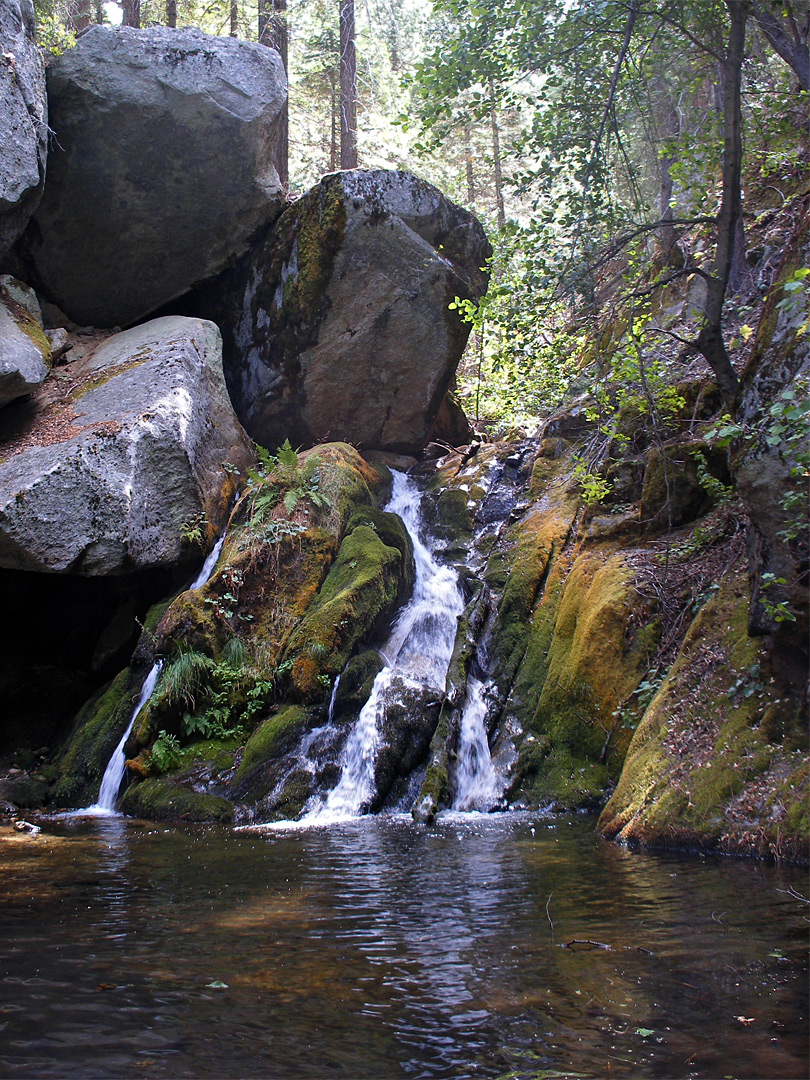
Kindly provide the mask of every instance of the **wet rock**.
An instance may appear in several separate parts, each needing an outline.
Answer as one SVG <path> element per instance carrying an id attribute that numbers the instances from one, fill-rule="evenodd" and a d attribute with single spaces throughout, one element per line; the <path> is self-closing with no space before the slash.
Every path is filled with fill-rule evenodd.
<path id="1" fill-rule="evenodd" d="M 258 231 L 279 215 L 285 201 L 274 165 L 279 118 L 286 96 L 286 82 L 279 54 L 256 43 L 155 26 L 142 30 L 93 26 L 48 69 L 50 123 L 56 134 L 44 196 L 22 246 L 43 291 L 76 322 L 106 327 L 129 325 L 222 269 L 233 257 L 243 254 Z"/>
<path id="2" fill-rule="evenodd" d="M 346 440 L 360 447 L 412 454 L 425 446 L 460 359 L 470 329 L 448 306 L 455 296 L 478 298 L 486 288 L 487 277 L 480 269 L 490 250 L 478 220 L 443 197 L 435 188 L 407 173 L 359 170 L 327 176 L 308 195 L 289 208 L 262 244 L 233 272 L 200 295 L 195 310 L 208 313 L 223 328 L 227 382 L 239 417 L 255 440 L 272 448 L 288 436 L 293 444 L 310 445 L 328 438 Z"/>
<path id="3" fill-rule="evenodd" d="M 120 574 L 136 569 L 176 566 L 200 556 L 182 537 L 182 523 L 205 516 L 204 528 L 215 534 L 223 524 L 234 482 L 223 461 L 239 467 L 252 459 L 252 447 L 233 414 L 222 377 L 219 334 L 214 324 L 171 316 L 109 338 L 70 368 L 74 388 L 68 398 L 55 387 L 55 396 L 4 444 L 0 478 L 0 567 L 94 575 Z"/>
<path id="4" fill-rule="evenodd" d="M 48 120 L 43 57 L 36 45 L 34 7 L 30 0 L 0 0 L 0 258 L 4 255 L 22 233 L 42 194 L 46 165 Z"/>

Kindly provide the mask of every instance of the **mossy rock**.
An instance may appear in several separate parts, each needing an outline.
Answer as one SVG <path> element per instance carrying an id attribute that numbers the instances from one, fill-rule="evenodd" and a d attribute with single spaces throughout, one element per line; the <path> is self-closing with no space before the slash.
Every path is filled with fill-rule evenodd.
<path id="1" fill-rule="evenodd" d="M 512 796 L 574 809 L 602 804 L 611 781 L 617 780 L 631 735 L 622 722 L 622 713 L 648 668 L 660 636 L 660 619 L 655 611 L 640 602 L 634 588 L 634 574 L 621 553 L 601 546 L 559 559 L 552 570 L 542 598 L 533 613 L 525 656 L 515 679 L 507 708 L 520 722 L 531 742 L 522 749 Z M 534 768 L 542 754 L 543 768 Z"/>
<path id="2" fill-rule="evenodd" d="M 305 802 L 312 790 L 312 776 L 308 774 L 305 793 L 300 783 L 294 784 L 292 777 L 298 769 L 293 753 L 303 737 L 318 721 L 318 714 L 297 705 L 286 705 L 279 710 L 278 714 L 265 720 L 253 734 L 245 746 L 240 764 L 227 789 L 228 796 L 250 815 L 253 810 L 270 792 L 283 787 L 277 803 L 292 804 L 300 794 Z M 275 803 L 271 813 L 277 809 Z"/>
<path id="3" fill-rule="evenodd" d="M 501 596 L 498 605 L 498 626 L 493 646 L 495 665 L 503 674 L 505 680 L 510 681 L 524 654 L 529 634 L 530 615 L 543 589 L 554 560 L 568 537 L 577 511 L 577 500 L 561 492 L 558 501 L 545 508 L 533 507 L 509 532 L 509 553 L 505 556 L 499 551 L 490 560 L 484 575 L 487 583 L 497 588 L 503 579 Z"/>
<path id="4" fill-rule="evenodd" d="M 78 807 L 92 804 L 97 798 L 104 770 L 131 718 L 142 680 L 134 679 L 130 669 L 125 669 L 107 686 L 98 691 L 83 707 L 78 715 L 72 731 L 56 760 L 58 776 L 51 795 L 51 803 L 61 807 Z"/>
<path id="5" fill-rule="evenodd" d="M 234 807 L 226 798 L 196 792 L 171 779 L 157 778 L 133 784 L 124 792 L 120 802 L 120 810 L 128 816 L 157 821 L 176 821 L 230 823 L 234 816 Z"/>
<path id="6" fill-rule="evenodd" d="M 344 539 L 335 562 L 317 595 L 289 639 L 282 663 L 291 665 L 290 691 L 300 701 L 311 703 L 324 700 L 335 677 L 343 670 L 350 655 L 361 642 L 381 633 L 394 614 L 404 592 L 404 581 L 410 570 L 410 560 L 397 548 L 388 546 L 370 525 L 358 525 Z"/>
<path id="7" fill-rule="evenodd" d="M 715 496 L 701 483 L 696 456 L 701 455 L 711 476 L 722 484 L 730 485 L 730 476 L 725 453 L 716 450 L 701 442 L 697 441 L 670 447 L 653 447 L 648 451 L 641 495 L 640 519 L 647 532 L 661 531 L 692 522 L 709 510 L 715 502 Z"/>
<path id="8" fill-rule="evenodd" d="M 248 740 L 245 746 L 240 764 L 234 778 L 234 783 L 238 785 L 247 778 L 255 768 L 277 758 L 290 751 L 297 743 L 302 735 L 309 727 L 311 719 L 307 710 L 297 705 L 288 705 L 262 723 Z"/>
<path id="9" fill-rule="evenodd" d="M 763 643 L 747 635 L 747 578 L 741 566 L 729 573 L 692 621 L 677 658 L 634 735 L 617 788 L 600 817 L 599 828 L 605 835 L 656 846 L 693 846 L 807 860 L 810 843 L 809 801 L 810 779 L 806 750 L 790 739 L 806 728 L 799 700 L 782 697 L 771 683 Z"/>
<path id="10" fill-rule="evenodd" d="M 0 780 L 0 802 L 6 801 L 22 809 L 35 809 L 44 806 L 48 794 L 49 784 L 45 778 L 23 774 L 18 776 L 13 776 Z"/>
<path id="11" fill-rule="evenodd" d="M 379 653 L 374 650 L 365 650 L 350 660 L 340 677 L 340 682 L 334 704 L 334 723 L 344 723 L 354 721 L 371 694 L 374 680 L 385 665 Z"/>

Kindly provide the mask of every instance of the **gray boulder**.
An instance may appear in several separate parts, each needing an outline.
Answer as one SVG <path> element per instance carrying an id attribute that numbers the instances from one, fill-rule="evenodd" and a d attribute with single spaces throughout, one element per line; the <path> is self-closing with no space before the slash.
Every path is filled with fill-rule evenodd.
<path id="1" fill-rule="evenodd" d="M 224 462 L 242 469 L 252 456 L 252 446 L 232 412 L 221 369 L 221 338 L 214 323 L 176 316 L 156 320 L 111 337 L 47 382 L 37 396 L 27 428 L 18 426 L 0 444 L 0 567 L 91 575 L 112 575 L 144 568 L 176 566 L 200 557 L 182 538 L 182 525 L 204 514 L 209 538 L 223 528 L 235 480 Z"/>
<path id="2" fill-rule="evenodd" d="M 286 79 L 278 53 L 254 42 L 208 36 L 197 30 L 111 28 L 94 26 L 48 70 L 50 122 L 56 134 L 44 197 L 23 244 L 38 286 L 77 323 L 108 327 L 132 324 L 200 282 L 220 272 L 234 256 L 244 254 L 256 232 L 280 214 L 285 201 L 276 169 L 278 122 L 286 96 Z"/>
<path id="3" fill-rule="evenodd" d="M 42 329 L 42 319 L 36 295 L 27 286 L 8 275 L 1 275 L 0 280 L 0 407 L 20 397 L 30 394 L 40 386 L 48 373 L 51 354 L 50 344 Z"/>
<path id="4" fill-rule="evenodd" d="M 322 440 L 345 440 L 359 447 L 410 453 L 424 446 L 462 354 L 470 330 L 448 306 L 455 296 L 477 298 L 486 290 L 487 276 L 481 269 L 491 252 L 480 223 L 428 184 L 405 172 L 355 171 L 328 175 L 309 194 L 288 209 L 262 243 L 236 268 L 198 296 L 196 310 L 208 313 L 223 329 L 226 378 L 235 408 L 247 430 L 258 442 L 272 448 L 288 437 L 295 444 L 311 445 Z"/>
<path id="5" fill-rule="evenodd" d="M 0 258 L 4 255 L 22 233 L 41 196 L 45 175 L 47 144 L 47 107 L 44 63 L 35 41 L 35 18 L 32 0 L 0 0 Z"/>

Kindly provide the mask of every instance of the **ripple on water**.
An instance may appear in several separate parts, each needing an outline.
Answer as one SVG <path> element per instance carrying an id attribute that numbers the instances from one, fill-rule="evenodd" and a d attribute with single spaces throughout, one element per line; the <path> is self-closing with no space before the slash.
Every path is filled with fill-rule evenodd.
<path id="1" fill-rule="evenodd" d="M 737 860 L 634 853 L 595 839 L 590 818 L 550 819 L 534 814 L 446 814 L 430 828 L 416 827 L 404 814 L 348 821 L 333 827 L 232 831 L 213 828 L 142 828 L 122 818 L 47 822 L 36 841 L 0 845 L 5 911 L 1 926 L 0 1074 L 46 1077 L 197 1076 L 285 1077 L 518 1076 L 715 1077 L 770 1077 L 803 1076 L 807 1069 L 807 978 L 805 909 L 785 891 L 792 884 L 803 889 L 803 871 Z"/>

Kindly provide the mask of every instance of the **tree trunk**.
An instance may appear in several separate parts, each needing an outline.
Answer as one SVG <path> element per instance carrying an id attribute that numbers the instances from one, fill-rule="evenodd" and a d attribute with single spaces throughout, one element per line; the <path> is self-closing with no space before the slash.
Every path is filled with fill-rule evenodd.
<path id="1" fill-rule="evenodd" d="M 166 25 L 171 28 L 176 28 L 177 24 L 177 0 L 166 0 L 165 11 Z"/>
<path id="2" fill-rule="evenodd" d="M 330 70 L 328 76 L 330 83 L 331 109 L 330 155 L 329 172 L 335 172 L 339 166 L 339 100 L 337 72 Z"/>
<path id="3" fill-rule="evenodd" d="M 722 333 L 722 318 L 724 301 L 734 261 L 734 253 L 742 211 L 741 201 L 742 131 L 741 100 L 741 74 L 744 51 L 746 22 L 750 8 L 750 0 L 726 0 L 731 25 L 724 67 L 724 140 L 721 207 L 718 217 L 718 241 L 712 276 L 708 279 L 706 303 L 703 326 L 694 346 L 704 357 L 714 373 L 725 402 L 732 409 L 738 385 L 738 379 L 727 352 Z"/>
<path id="4" fill-rule="evenodd" d="M 280 55 L 285 73 L 289 80 L 288 48 L 287 0 L 273 0 L 273 11 L 270 29 L 270 43 Z M 286 193 L 289 186 L 289 111 L 288 100 L 286 97 L 279 120 L 279 133 L 277 170 L 283 187 Z"/>
<path id="5" fill-rule="evenodd" d="M 229 36 L 235 38 L 238 36 L 238 0 L 231 0 L 230 5 L 230 15 Z"/>
<path id="6" fill-rule="evenodd" d="M 357 101 L 354 0 L 340 0 L 340 87 L 341 169 L 355 169 L 358 165 L 357 142 Z"/>
<path id="7" fill-rule="evenodd" d="M 807 14 L 806 1 L 803 5 L 800 0 L 792 5 L 783 3 L 775 4 L 770 0 L 757 0 L 753 7 L 753 15 L 770 45 L 791 68 L 796 76 L 801 90 L 805 91 L 810 90 L 810 48 L 808 48 L 808 34 L 810 30 L 810 18 Z M 798 10 L 804 8 L 805 17 L 803 24 L 792 9 Z"/>
<path id="8" fill-rule="evenodd" d="M 493 80 L 489 79 L 490 106 L 490 114 L 492 134 L 494 179 L 497 209 L 497 220 L 499 228 L 504 229 L 506 224 L 505 209 L 503 191 L 501 154 L 500 147 L 500 135 L 497 116 L 495 93 Z"/>
<path id="9" fill-rule="evenodd" d="M 135 28 L 140 28 L 140 0 L 123 0 L 123 25 Z"/>
<path id="10" fill-rule="evenodd" d="M 476 193 L 473 163 L 473 156 L 471 140 L 471 128 L 470 124 L 464 124 L 464 133 L 465 167 L 466 174 L 467 196 L 468 203 L 471 208 L 474 208 L 476 200 Z"/>
<path id="11" fill-rule="evenodd" d="M 67 25 L 76 35 L 93 24 L 93 0 L 80 0 L 73 9 L 68 11 Z"/>
<path id="12" fill-rule="evenodd" d="M 258 42 L 269 47 L 272 44 L 271 35 L 271 0 L 258 0 Z"/>

